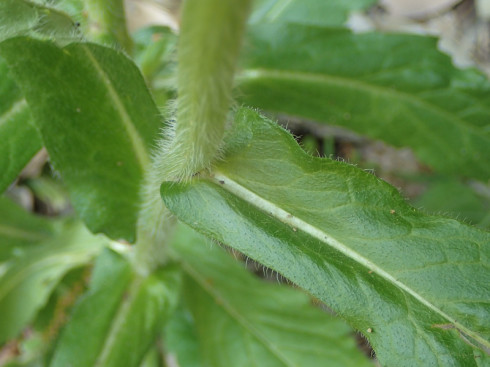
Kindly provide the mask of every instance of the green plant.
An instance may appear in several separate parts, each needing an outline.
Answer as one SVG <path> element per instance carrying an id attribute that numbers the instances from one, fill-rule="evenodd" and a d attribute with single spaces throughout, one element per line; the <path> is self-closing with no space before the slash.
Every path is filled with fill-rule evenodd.
<path id="1" fill-rule="evenodd" d="M 46 147 L 54 174 L 30 188 L 40 190 L 58 177 L 68 192 L 75 213 L 48 219 L 25 211 L 4 196 L 0 202 L 0 341 L 9 366 L 162 366 L 174 357 L 180 366 L 359 366 L 373 364 L 356 347 L 351 330 L 342 319 L 366 337 L 382 366 L 490 366 L 490 237 L 488 232 L 447 217 L 428 215 L 410 206 L 395 188 L 352 164 L 305 154 L 289 132 L 248 106 L 338 125 L 397 146 L 409 146 L 430 169 L 455 181 L 459 177 L 488 181 L 490 82 L 475 70 L 456 70 L 447 56 L 437 52 L 433 38 L 375 33 L 355 34 L 341 27 L 349 10 L 365 8 L 374 1 L 257 1 L 184 0 L 179 39 L 166 29 L 150 28 L 132 38 L 125 29 L 123 1 L 73 0 L 43 1 L 5 0 L 0 4 L 0 137 L 0 188 L 3 192 L 42 146 Z M 236 250 L 290 280 L 308 292 L 258 280 L 203 235 Z M 328 306 L 336 318 L 312 305 L 311 295 Z"/>

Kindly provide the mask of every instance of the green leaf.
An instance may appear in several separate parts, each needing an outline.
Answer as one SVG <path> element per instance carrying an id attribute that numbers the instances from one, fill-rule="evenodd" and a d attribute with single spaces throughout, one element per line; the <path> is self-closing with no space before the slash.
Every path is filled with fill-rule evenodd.
<path id="1" fill-rule="evenodd" d="M 127 53 L 131 54 L 133 45 L 132 40 L 128 32 L 126 25 L 125 4 L 123 0 L 84 0 L 84 11 L 87 21 L 86 33 L 92 40 L 109 45 L 117 45 L 117 47 L 123 48 Z"/>
<path id="2" fill-rule="evenodd" d="M 165 107 L 167 101 L 175 90 L 176 86 L 176 56 L 177 36 L 172 30 L 166 27 L 156 26 L 152 26 L 138 31 L 133 35 L 135 42 L 135 54 L 134 58 L 150 88 L 153 96 L 156 102 L 159 107 Z"/>
<path id="3" fill-rule="evenodd" d="M 490 309 L 489 234 L 450 219 L 424 215 L 408 205 L 394 188 L 372 175 L 345 163 L 308 156 L 284 130 L 251 110 L 241 109 L 236 116 L 234 133 L 230 135 L 223 162 L 216 166 L 212 174 L 187 184 L 167 183 L 162 184 L 162 195 L 165 205 L 183 221 L 199 231 L 233 247 L 270 268 L 276 270 L 326 303 L 368 338 L 382 364 L 392 366 L 434 365 L 475 366 L 472 345 L 479 345 L 490 350 Z"/>
<path id="4" fill-rule="evenodd" d="M 34 37 L 55 39 L 60 44 L 67 43 L 73 40 L 79 35 L 77 26 L 67 14 L 59 10 L 30 1 L 22 0 L 2 0 L 0 3 L 0 41 L 13 37 L 23 35 L 29 35 Z"/>
<path id="5" fill-rule="evenodd" d="M 21 34 L 35 27 L 35 26 L 38 21 L 38 14 L 34 6 L 28 2 L 20 0 L 5 0 L 0 3 L 0 20 L 2 25 L 0 29 L 0 40 L 1 40 Z"/>
<path id="6" fill-rule="evenodd" d="M 56 284 L 68 271 L 87 263 L 98 252 L 105 241 L 101 238 L 92 236 L 81 224 L 68 224 L 60 235 L 30 248 L 24 250 L 22 254 L 3 264 L 0 270 L 0 326 L 0 344 L 11 338 L 16 337 L 25 325 L 32 320 L 38 310 L 44 305 Z"/>
<path id="7" fill-rule="evenodd" d="M 271 111 L 289 114 L 347 128 L 375 139 L 381 139 L 393 145 L 411 147 L 419 159 L 438 171 L 486 180 L 490 178 L 490 168 L 486 160 L 490 153 L 490 82 L 483 75 L 471 70 L 457 70 L 448 57 L 437 50 L 436 39 L 410 35 L 393 35 L 373 33 L 354 34 L 346 30 L 289 24 L 254 26 L 249 35 L 242 72 L 239 78 L 239 90 L 245 103 Z"/>
<path id="8" fill-rule="evenodd" d="M 321 26 L 339 26 L 345 23 L 350 12 L 364 9 L 376 2 L 376 0 L 331 0 L 327 1 L 323 0 L 261 0 L 256 2 L 256 7 L 251 16 L 249 22 L 254 23 L 285 22 L 291 22 Z"/>
<path id="9" fill-rule="evenodd" d="M 151 348 L 144 358 L 143 361 L 139 367 L 162 367 L 162 359 L 161 355 L 160 350 L 157 346 L 153 346 L 155 347 Z"/>
<path id="10" fill-rule="evenodd" d="M 414 205 L 427 212 L 442 213 L 445 215 L 460 219 L 467 222 L 478 225 L 482 228 L 490 229 L 489 224 L 484 222 L 485 218 L 489 213 L 490 207 L 490 202 L 489 198 L 478 194 L 470 187 L 454 178 L 448 177 L 439 177 L 431 180 L 426 191 L 414 201 Z"/>
<path id="11" fill-rule="evenodd" d="M 179 305 L 179 306 L 165 325 L 165 343 L 168 356 L 177 360 L 180 367 L 201 367 L 199 351 L 199 344 L 194 321 L 190 312 L 184 305 Z"/>
<path id="12" fill-rule="evenodd" d="M 5 197 L 0 197 L 0 264 L 14 256 L 20 257 L 32 246 L 36 246 L 41 242 L 50 239 L 58 231 L 60 223 L 40 217 L 28 212 L 7 198 Z"/>
<path id="13" fill-rule="evenodd" d="M 49 3 L 53 5 L 54 7 L 63 11 L 72 16 L 83 15 L 84 4 L 84 0 L 51 0 Z M 37 0 L 35 1 L 40 1 L 45 3 L 45 0 Z"/>
<path id="14" fill-rule="evenodd" d="M 144 170 L 150 160 L 149 152 L 161 125 L 158 110 L 155 106 L 136 66 L 120 52 L 107 48 L 87 43 L 72 44 L 64 48 L 57 47 L 51 43 L 27 38 L 17 38 L 0 43 L 0 51 L 9 64 L 19 84 L 24 92 L 53 164 L 61 173 L 77 212 L 93 232 L 101 231 L 113 238 L 123 238 L 133 242 L 135 235 L 135 225 L 139 200 L 139 190 Z"/>
<path id="15" fill-rule="evenodd" d="M 164 321 L 172 310 L 176 302 L 176 292 L 178 291 L 179 273 L 176 267 L 170 266 L 157 270 L 146 278 L 133 273 L 129 262 L 121 255 L 107 249 L 97 260 L 89 291 L 81 299 L 60 338 L 50 365 L 52 367 L 117 367 L 121 366 L 130 367 L 139 365 L 155 339 Z"/>
<path id="16" fill-rule="evenodd" d="M 17 346 L 15 354 L 7 355 L 4 360 L 5 366 L 11 367 L 15 366 L 34 367 L 45 367 L 53 348 L 53 341 L 57 338 L 59 330 L 63 325 L 66 320 L 67 313 L 76 301 L 79 294 L 83 292 L 86 284 L 86 279 L 91 269 L 91 265 L 89 265 L 74 269 L 67 273 L 54 289 L 45 305 L 38 312 L 35 319 L 29 323 L 28 328 L 24 331 L 20 337 L 9 344 Z"/>
<path id="17" fill-rule="evenodd" d="M 33 126 L 29 109 L 23 96 L 12 78 L 9 76 L 7 66 L 4 61 L 0 58 L 0 139 L 3 143 L 0 146 L 0 193 L 4 192 L 34 155 L 42 147 L 42 143 L 38 133 Z"/>
<path id="18" fill-rule="evenodd" d="M 249 366 L 253 365 L 268 366 L 344 366 L 348 365 L 363 366 L 372 365 L 364 355 L 357 349 L 352 330 L 341 321 L 314 307 L 306 294 L 288 287 L 275 284 L 270 284 L 255 278 L 227 254 L 216 246 L 211 247 L 203 237 L 186 228 L 182 228 L 175 242 L 174 248 L 177 252 L 183 264 L 183 269 L 186 274 L 185 295 L 195 321 L 203 364 L 207 366 Z"/>

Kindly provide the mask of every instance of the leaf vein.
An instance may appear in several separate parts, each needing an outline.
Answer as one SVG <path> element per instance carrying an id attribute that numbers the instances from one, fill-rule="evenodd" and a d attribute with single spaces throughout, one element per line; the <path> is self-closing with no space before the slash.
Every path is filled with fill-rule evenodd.
<path id="1" fill-rule="evenodd" d="M 323 242 L 377 274 L 381 277 L 401 290 L 405 297 L 408 294 L 425 306 L 451 323 L 457 328 L 473 338 L 486 347 L 490 348 L 490 341 L 487 341 L 476 332 L 459 323 L 453 318 L 413 289 L 408 286 L 397 279 L 393 275 L 386 271 L 370 260 L 342 243 L 327 233 L 300 219 L 291 215 L 280 207 L 264 198 L 259 196 L 228 177 L 223 173 L 215 171 L 214 176 L 211 180 L 219 186 L 224 188 L 241 199 L 256 207 L 260 210 L 271 215 L 278 220 L 295 228 L 300 229 L 311 236 Z M 224 181 L 224 185 L 219 183 Z"/>

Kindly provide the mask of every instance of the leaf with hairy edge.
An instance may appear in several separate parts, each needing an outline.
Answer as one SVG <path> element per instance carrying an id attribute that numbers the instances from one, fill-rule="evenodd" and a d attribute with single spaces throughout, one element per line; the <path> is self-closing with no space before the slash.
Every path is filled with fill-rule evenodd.
<path id="1" fill-rule="evenodd" d="M 197 331 L 203 365 L 216 367 L 241 366 L 342 366 L 352 365 L 359 366 L 369 366 L 373 365 L 357 348 L 352 331 L 344 322 L 329 315 L 314 307 L 306 294 L 288 287 L 275 284 L 270 284 L 255 278 L 232 258 L 216 246 L 211 247 L 206 239 L 188 228 L 181 227 L 173 247 L 180 258 L 186 278 L 184 290 L 186 302 L 192 312 Z"/>
<path id="2" fill-rule="evenodd" d="M 1 23 L 0 32 L 0 40 L 2 40 L 22 34 L 35 27 L 39 19 L 38 14 L 33 4 L 22 0 L 5 0 L 0 3 L 0 19 Z"/>
<path id="3" fill-rule="evenodd" d="M 0 149 L 0 193 L 4 192 L 34 155 L 42 148 L 42 143 L 38 133 L 33 125 L 29 109 L 23 96 L 13 80 L 8 74 L 7 64 L 0 58 L 0 142 L 1 140 Z"/>
<path id="4" fill-rule="evenodd" d="M 0 41 L 17 36 L 24 35 L 47 39 L 48 38 L 55 39 L 58 44 L 65 44 L 81 36 L 74 21 L 64 12 L 54 8 L 35 3 L 34 1 L 20 0 L 2 0 L 0 3 Z"/>
<path id="5" fill-rule="evenodd" d="M 327 1 L 323 0 L 261 0 L 256 2 L 256 6 L 250 18 L 250 23 L 289 22 L 315 25 L 322 26 L 339 26 L 345 23 L 349 12 L 362 10 L 374 4 L 377 0 L 331 0 Z"/>
<path id="6" fill-rule="evenodd" d="M 162 184 L 162 196 L 165 204 L 180 219 L 199 231 L 235 248 L 250 257 L 282 274 L 326 303 L 368 338 L 382 364 L 392 366 L 434 365 L 443 366 L 475 366 L 473 352 L 482 354 L 474 345 L 490 350 L 490 296 L 490 234 L 451 219 L 424 215 L 408 205 L 394 188 L 372 175 L 345 163 L 307 156 L 286 131 L 250 110 L 240 109 L 236 116 L 234 133 L 229 136 L 223 162 L 216 166 L 210 177 L 204 176 L 188 184 L 166 183 Z"/>
<path id="7" fill-rule="evenodd" d="M 290 24 L 271 25 L 255 26 L 250 30 L 242 71 L 238 78 L 240 94 L 245 103 L 271 111 L 294 115 L 348 128 L 375 139 L 381 139 L 393 145 L 411 147 L 419 159 L 438 171 L 486 180 L 490 178 L 490 166 L 486 163 L 490 152 L 490 82 L 483 75 L 471 70 L 457 70 L 448 57 L 437 50 L 436 39 L 410 35 L 393 35 L 373 33 L 355 34 L 345 30 Z"/>
<path id="8" fill-rule="evenodd" d="M 45 219 L 47 218 L 40 217 L 28 212 L 7 198 L 5 197 L 0 197 L 0 264 L 14 256 L 19 257 L 23 255 L 26 249 L 34 245 L 36 246 L 40 243 L 49 239 L 60 230 L 61 222 Z"/>
<path id="9" fill-rule="evenodd" d="M 24 92 L 53 164 L 61 173 L 69 191 L 75 209 L 91 230 L 95 232 L 101 231 L 113 238 L 122 238 L 133 242 L 135 235 L 135 225 L 139 200 L 139 189 L 144 170 L 150 160 L 149 152 L 161 126 L 159 113 L 136 66 L 120 52 L 107 48 L 87 43 L 72 44 L 64 48 L 57 47 L 51 43 L 27 38 L 15 38 L 0 43 L 0 51 L 10 66 L 19 84 Z"/>
<path id="10" fill-rule="evenodd" d="M 142 277 L 133 273 L 129 262 L 122 255 L 106 249 L 97 260 L 89 291 L 84 295 L 75 309 L 58 342 L 50 367 L 121 367 L 135 367 L 139 366 L 169 314 L 177 302 L 177 294 L 181 275 L 175 266 L 170 266 L 158 270 L 146 277 Z"/>
<path id="11" fill-rule="evenodd" d="M 425 192 L 413 201 L 414 206 L 422 208 L 425 212 L 442 213 L 446 216 L 453 217 L 474 225 L 478 226 L 483 229 L 490 230 L 490 222 L 485 222 L 485 218 L 490 215 L 490 197 L 483 195 L 475 190 L 470 186 L 461 182 L 453 177 L 446 177 L 432 177 L 426 182 L 427 188 Z"/>
<path id="12" fill-rule="evenodd" d="M 0 344 L 11 338 L 16 337 L 25 325 L 32 320 L 38 310 L 44 305 L 56 284 L 69 270 L 88 263 L 101 248 L 106 241 L 100 237 L 94 237 L 80 224 L 67 224 L 65 228 L 60 235 L 40 243 L 35 247 L 28 248 L 20 255 L 3 264 L 0 270 Z"/>

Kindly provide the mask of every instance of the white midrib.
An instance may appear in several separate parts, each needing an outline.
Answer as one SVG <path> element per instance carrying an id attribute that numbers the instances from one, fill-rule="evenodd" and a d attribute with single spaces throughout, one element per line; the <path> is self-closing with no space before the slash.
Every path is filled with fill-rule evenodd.
<path id="1" fill-rule="evenodd" d="M 460 331 L 473 338 L 485 347 L 490 348 L 490 342 L 484 339 L 479 335 L 458 322 L 422 296 L 414 290 L 398 280 L 373 262 L 347 246 L 320 229 L 294 216 L 273 203 L 249 190 L 224 174 L 220 172 L 215 171 L 212 181 L 233 194 L 280 221 L 296 229 L 300 230 L 321 241 L 362 265 L 371 271 L 403 291 L 409 294 L 425 306 L 451 323 Z"/>
<path id="2" fill-rule="evenodd" d="M 89 58 L 107 90 L 115 108 L 121 119 L 121 121 L 128 135 L 137 159 L 143 169 L 151 162 L 143 140 L 136 128 L 124 105 L 106 74 L 92 54 L 90 50 L 84 45 L 84 50 L 88 58 Z"/>

